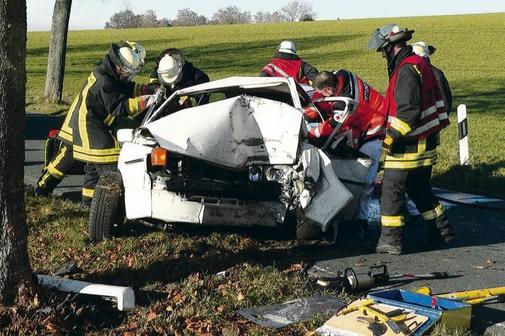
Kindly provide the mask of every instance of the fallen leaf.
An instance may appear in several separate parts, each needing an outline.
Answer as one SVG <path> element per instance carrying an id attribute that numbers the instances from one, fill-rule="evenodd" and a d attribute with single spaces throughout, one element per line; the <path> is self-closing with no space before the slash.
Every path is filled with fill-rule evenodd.
<path id="1" fill-rule="evenodd" d="M 243 293 L 241 292 L 240 291 L 237 295 L 237 300 L 240 301 L 244 300 L 245 297 Z"/>
<path id="2" fill-rule="evenodd" d="M 147 320 L 148 321 L 150 321 L 154 319 L 158 316 L 156 313 L 157 312 L 151 311 L 148 313 Z"/>

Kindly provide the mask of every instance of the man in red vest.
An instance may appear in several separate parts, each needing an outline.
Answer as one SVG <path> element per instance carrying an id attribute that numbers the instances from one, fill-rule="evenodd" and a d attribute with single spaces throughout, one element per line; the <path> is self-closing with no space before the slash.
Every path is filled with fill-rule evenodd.
<path id="1" fill-rule="evenodd" d="M 338 133 L 351 132 L 353 147 L 372 159 L 372 163 L 367 178 L 366 184 L 360 197 L 360 203 L 354 215 L 354 224 L 362 239 L 368 226 L 369 204 L 371 194 L 373 190 L 373 183 L 376 175 L 381 154 L 381 147 L 384 134 L 385 113 L 384 108 L 384 97 L 377 91 L 356 75 L 346 70 L 341 70 L 333 72 L 323 71 L 314 78 L 313 85 L 317 92 L 313 95 L 313 100 L 323 115 L 322 117 L 314 109 L 306 108 L 304 112 L 305 118 L 308 122 L 320 121 L 316 126 L 309 129 L 309 140 L 314 143 L 320 143 L 329 137 L 335 127 L 332 104 L 324 101 L 324 97 L 347 97 L 352 99 L 355 107 L 352 112 L 339 128 Z M 324 121 L 320 122 L 323 116 Z"/>
<path id="2" fill-rule="evenodd" d="M 261 77 L 293 77 L 298 83 L 307 84 L 314 79 L 314 77 L 318 74 L 318 70 L 311 65 L 303 61 L 298 57 L 295 43 L 289 40 L 285 40 L 280 43 L 274 56 L 270 63 L 263 67 L 260 74 Z"/>
<path id="3" fill-rule="evenodd" d="M 431 187 L 431 179 L 432 167 L 436 162 L 437 133 L 449 124 L 447 109 L 442 98 L 441 92 L 429 63 L 423 58 L 413 53 L 412 47 L 406 45 L 406 41 L 410 40 L 414 31 L 405 29 L 396 24 L 388 24 L 374 31 L 368 45 L 369 49 L 379 51 L 387 61 L 389 84 L 386 96 L 386 108 L 388 120 L 383 148 L 386 153 L 384 164 L 384 173 L 380 203 L 382 230 L 376 249 L 377 253 L 399 254 L 403 253 L 403 232 L 405 221 L 403 210 L 405 203 L 405 192 L 411 198 L 424 219 L 429 224 L 429 244 L 435 244 L 452 240 L 454 236 L 443 207 L 434 196 Z"/>

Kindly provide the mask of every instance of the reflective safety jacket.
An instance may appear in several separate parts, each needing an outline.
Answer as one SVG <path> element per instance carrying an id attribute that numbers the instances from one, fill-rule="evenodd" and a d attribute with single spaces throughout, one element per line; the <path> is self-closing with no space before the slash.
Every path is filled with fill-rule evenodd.
<path id="1" fill-rule="evenodd" d="M 388 119 L 385 144 L 390 147 L 390 154 L 386 156 L 384 167 L 394 169 L 410 169 L 432 165 L 436 163 L 437 133 L 449 124 L 447 110 L 435 77 L 429 63 L 424 59 L 412 53 L 408 46 L 400 51 L 395 60 L 397 65 L 392 72 L 386 96 L 386 104 Z"/>
<path id="2" fill-rule="evenodd" d="M 275 56 L 270 63 L 263 67 L 261 71 L 261 76 L 272 77 L 290 77 L 299 83 L 308 84 L 318 73 L 317 69 L 309 64 L 301 60 L 298 56 L 291 54 L 277 52 Z"/>
<path id="3" fill-rule="evenodd" d="M 114 70 L 114 65 L 107 54 L 101 63 L 97 65 L 84 83 L 81 90 L 72 103 L 57 137 L 68 144 L 72 145 L 74 159 L 85 162 L 109 164 L 117 162 L 120 150 L 119 145 L 112 132 L 113 127 L 117 117 L 124 116 L 136 117 L 145 109 L 147 96 L 141 94 L 152 92 L 145 92 L 146 86 L 137 85 L 133 82 L 120 80 Z"/>
<path id="4" fill-rule="evenodd" d="M 369 85 L 359 77 L 348 71 L 344 70 L 340 70 L 334 73 L 337 79 L 337 91 L 335 96 L 341 96 L 350 98 L 354 100 L 355 106 L 354 112 L 344 121 L 338 132 L 352 131 L 352 141 L 353 145 L 357 150 L 363 143 L 377 139 L 381 139 L 384 137 L 385 111 L 385 99 L 379 92 Z M 316 104 L 323 112 L 325 120 L 316 127 L 309 130 L 309 138 L 327 138 L 332 132 L 336 124 L 333 118 L 333 103 L 325 102 L 318 102 L 323 98 L 320 94 L 314 93 L 313 100 Z M 306 109 L 305 114 L 306 118 L 313 121 L 317 116 Z"/>

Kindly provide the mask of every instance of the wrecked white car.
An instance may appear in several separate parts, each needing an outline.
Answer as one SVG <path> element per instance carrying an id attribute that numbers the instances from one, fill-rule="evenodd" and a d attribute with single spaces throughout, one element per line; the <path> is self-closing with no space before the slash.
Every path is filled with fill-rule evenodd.
<path id="1" fill-rule="evenodd" d="M 122 145 L 117 172 L 108 172 L 101 177 L 96 187 L 89 218 L 89 237 L 94 242 L 110 237 L 115 227 L 122 224 L 125 219 L 169 223 L 183 223 L 201 225 L 246 226 L 256 225 L 273 227 L 293 223 L 293 227 L 299 239 L 308 239 L 337 225 L 340 218 L 352 215 L 370 164 L 369 158 L 341 158 L 335 149 L 333 140 L 322 149 L 309 144 L 306 139 L 306 126 L 303 116 L 303 108 L 311 105 L 309 96 L 294 80 L 283 78 L 231 77 L 179 90 L 162 102 L 160 106 L 147 114 L 140 127 L 133 129 L 123 129 L 118 132 L 118 139 Z M 342 99 L 342 122 L 353 109 L 352 102 Z M 210 103 L 200 105 L 203 97 L 210 98 Z"/>

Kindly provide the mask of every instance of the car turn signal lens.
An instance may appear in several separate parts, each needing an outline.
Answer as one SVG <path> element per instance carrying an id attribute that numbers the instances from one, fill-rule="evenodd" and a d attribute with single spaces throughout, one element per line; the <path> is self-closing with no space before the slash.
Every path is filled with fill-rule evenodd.
<path id="1" fill-rule="evenodd" d="M 165 166 L 167 162 L 167 150 L 163 148 L 159 147 L 152 149 L 151 156 L 151 165 L 154 166 Z"/>

